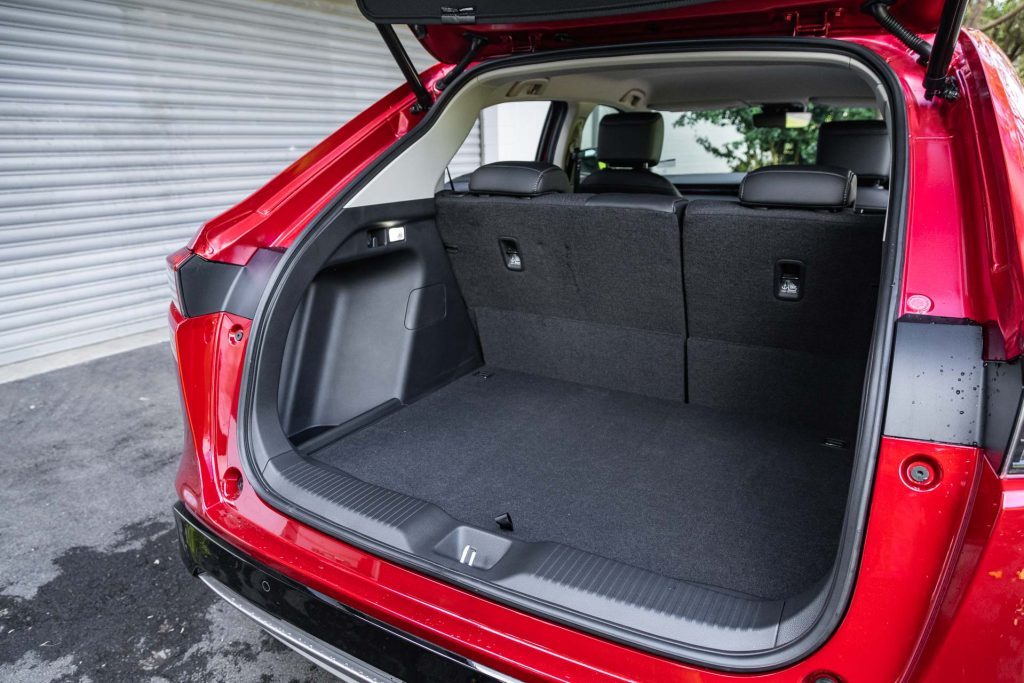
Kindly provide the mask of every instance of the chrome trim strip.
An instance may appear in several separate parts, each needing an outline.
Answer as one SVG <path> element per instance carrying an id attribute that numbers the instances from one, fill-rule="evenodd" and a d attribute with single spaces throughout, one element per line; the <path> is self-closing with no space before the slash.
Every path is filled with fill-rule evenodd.
<path id="1" fill-rule="evenodd" d="M 310 635 L 301 629 L 273 615 L 237 594 L 230 588 L 207 572 L 203 572 L 197 577 L 221 598 L 282 643 L 318 666 L 347 683 L 402 683 L 401 679 L 394 677 L 322 640 Z M 493 679 L 507 683 L 522 683 L 520 680 L 463 657 L 446 652 L 438 652 L 445 656 L 455 659 L 465 666 Z"/>
<path id="2" fill-rule="evenodd" d="M 281 642 L 310 661 L 337 677 L 348 683 L 402 683 L 400 680 L 364 662 L 276 617 L 240 596 L 208 573 L 202 573 L 198 577 L 221 598 Z"/>

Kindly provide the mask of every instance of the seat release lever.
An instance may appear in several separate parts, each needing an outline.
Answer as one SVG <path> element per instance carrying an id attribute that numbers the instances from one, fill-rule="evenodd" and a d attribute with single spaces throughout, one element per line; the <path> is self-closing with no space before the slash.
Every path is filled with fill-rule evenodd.
<path id="1" fill-rule="evenodd" d="M 518 244 L 515 239 L 509 238 L 499 238 L 499 245 L 506 268 L 513 271 L 522 271 L 524 267 L 521 253 Z"/>
<path id="2" fill-rule="evenodd" d="M 801 299 L 805 288 L 804 265 L 801 261 L 782 259 L 777 261 L 775 265 L 774 294 L 777 299 L 788 301 L 796 301 Z"/>

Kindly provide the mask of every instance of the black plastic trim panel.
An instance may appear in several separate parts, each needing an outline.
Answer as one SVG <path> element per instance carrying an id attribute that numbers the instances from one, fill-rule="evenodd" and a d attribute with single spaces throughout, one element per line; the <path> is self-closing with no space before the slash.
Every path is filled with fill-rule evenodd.
<path id="1" fill-rule="evenodd" d="M 395 628 L 310 589 L 257 562 L 226 543 L 206 528 L 179 503 L 174 508 L 180 553 L 187 568 L 193 575 L 208 573 L 243 599 L 328 644 L 401 680 L 431 683 L 508 683 L 509 678 L 492 676 L 469 660 Z"/>
<path id="2" fill-rule="evenodd" d="M 900 321 L 897 325 L 889 401 L 885 424 L 885 435 L 909 439 L 976 446 L 981 441 L 984 427 L 985 381 L 982 356 L 983 331 L 980 326 L 969 324 L 953 324 L 917 321 Z"/>
<path id="3" fill-rule="evenodd" d="M 178 269 L 178 279 L 181 296 L 182 313 L 189 318 L 217 312 L 226 312 L 248 318 L 253 318 L 267 284 L 284 252 L 268 249 L 258 249 L 245 266 L 206 260 L 197 255 L 190 256 Z"/>
<path id="4" fill-rule="evenodd" d="M 983 361 L 984 328 L 969 320 L 940 318 L 916 315 L 903 317 L 897 324 L 890 394 L 886 417 L 885 435 L 897 438 L 981 447 L 1005 458 L 1004 470 L 1008 474 L 1024 474 L 1024 466 L 1020 465 L 1024 419 L 1024 363 L 1021 358 L 1008 361 Z"/>
<path id="5" fill-rule="evenodd" d="M 893 72 L 878 55 L 865 48 L 845 42 L 814 38 L 680 41 L 574 49 L 492 60 L 463 74 L 449 86 L 419 124 L 368 167 L 316 217 L 292 245 L 264 295 L 254 320 L 242 383 L 238 422 L 240 447 L 247 478 L 259 495 L 280 511 L 365 550 L 516 607 L 633 646 L 700 665 L 734 671 L 754 672 L 777 669 L 797 662 L 824 644 L 841 623 L 856 579 L 884 416 L 899 297 L 905 227 L 908 134 L 903 91 Z M 286 330 L 278 304 L 292 302 L 301 294 L 290 290 L 307 286 L 301 274 L 317 267 L 311 263 L 325 254 L 321 241 L 343 222 L 356 226 L 386 207 L 343 207 L 373 176 L 433 126 L 448 102 L 471 78 L 496 69 L 570 59 L 607 56 L 727 50 L 799 51 L 841 55 L 866 65 L 883 84 L 890 98 L 893 147 L 892 201 L 887 223 L 879 301 L 866 377 L 847 516 L 844 522 L 835 571 L 809 594 L 787 601 L 779 619 L 774 647 L 747 649 L 761 638 L 743 628 L 720 629 L 711 649 L 687 641 L 688 632 L 677 630 L 666 639 L 622 627 L 616 601 L 587 592 L 583 585 L 572 591 L 563 587 L 560 601 L 583 598 L 578 604 L 593 607 L 592 601 L 603 600 L 611 609 L 600 619 L 531 596 L 538 588 L 521 584 L 515 590 L 474 576 L 470 567 L 449 568 L 441 562 L 429 561 L 378 538 L 353 531 L 350 524 L 360 524 L 359 515 L 328 512 L 331 519 L 307 507 L 277 489 L 286 479 L 281 473 L 294 450 L 279 428 L 274 432 L 265 421 L 276 416 L 276 401 L 263 401 L 277 388 L 265 389 L 263 383 L 276 378 L 275 358 L 263 358 L 263 346 Z M 390 538 L 396 540 L 403 525 L 430 511 L 421 507 L 399 525 Z M 693 615 L 694 620 L 706 619 L 699 611 Z"/>
<path id="6" fill-rule="evenodd" d="M 557 148 L 558 141 L 568 113 L 568 104 L 563 101 L 552 101 L 545 116 L 535 157 L 536 161 L 552 163 L 561 166 L 561 159 L 554 159 Z"/>

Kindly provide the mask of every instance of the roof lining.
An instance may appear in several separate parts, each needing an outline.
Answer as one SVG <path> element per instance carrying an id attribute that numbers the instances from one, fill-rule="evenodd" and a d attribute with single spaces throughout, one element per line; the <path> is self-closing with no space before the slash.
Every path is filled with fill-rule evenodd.
<path id="1" fill-rule="evenodd" d="M 732 51 L 680 52 L 589 57 L 523 65 L 514 65 L 473 76 L 448 99 L 434 124 L 371 179 L 345 206 L 352 207 L 434 197 L 435 182 L 468 134 L 482 109 L 500 102 L 561 99 L 569 101 L 594 103 L 600 93 L 583 91 L 577 96 L 555 86 L 554 78 L 538 96 L 507 97 L 508 88 L 517 81 L 571 74 L 574 81 L 596 83 L 608 73 L 619 72 L 641 73 L 650 68 L 697 71 L 714 66 L 731 66 L 737 74 L 744 70 L 748 73 L 754 64 L 785 69 L 812 66 L 825 69 L 833 78 L 845 74 L 863 84 L 864 93 L 874 92 L 876 106 L 884 113 L 888 110 L 884 87 L 867 67 L 848 56 L 832 52 L 786 51 L 761 51 L 753 49 Z M 617 100 L 625 91 L 637 85 L 622 79 L 617 81 L 620 90 L 605 103 L 621 107 Z"/>

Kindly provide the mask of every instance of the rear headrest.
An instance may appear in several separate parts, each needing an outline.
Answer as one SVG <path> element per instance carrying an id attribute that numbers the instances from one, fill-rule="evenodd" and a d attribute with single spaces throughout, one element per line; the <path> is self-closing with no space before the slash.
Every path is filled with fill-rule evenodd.
<path id="1" fill-rule="evenodd" d="M 766 207 L 788 207 L 814 209 L 843 209 L 853 205 L 856 197 L 857 175 L 848 169 L 830 166 L 766 166 L 748 173 L 740 184 L 739 199 L 743 205 Z"/>
<path id="2" fill-rule="evenodd" d="M 597 153 L 598 160 L 611 166 L 644 167 L 656 164 L 660 159 L 664 133 L 664 123 L 661 115 L 653 112 L 608 114 L 600 120 Z"/>
<path id="3" fill-rule="evenodd" d="M 469 192 L 476 194 L 487 194 L 521 196 L 533 196 L 556 192 L 569 192 L 571 188 L 568 178 L 564 171 L 557 166 L 546 162 L 524 161 L 502 161 L 483 165 L 471 174 L 469 182 Z"/>
<path id="4" fill-rule="evenodd" d="M 884 121 L 836 121 L 822 124 L 819 131 L 817 153 L 817 164 L 835 166 L 852 170 L 861 181 L 888 179 L 890 173 L 891 147 L 888 132 Z"/>

